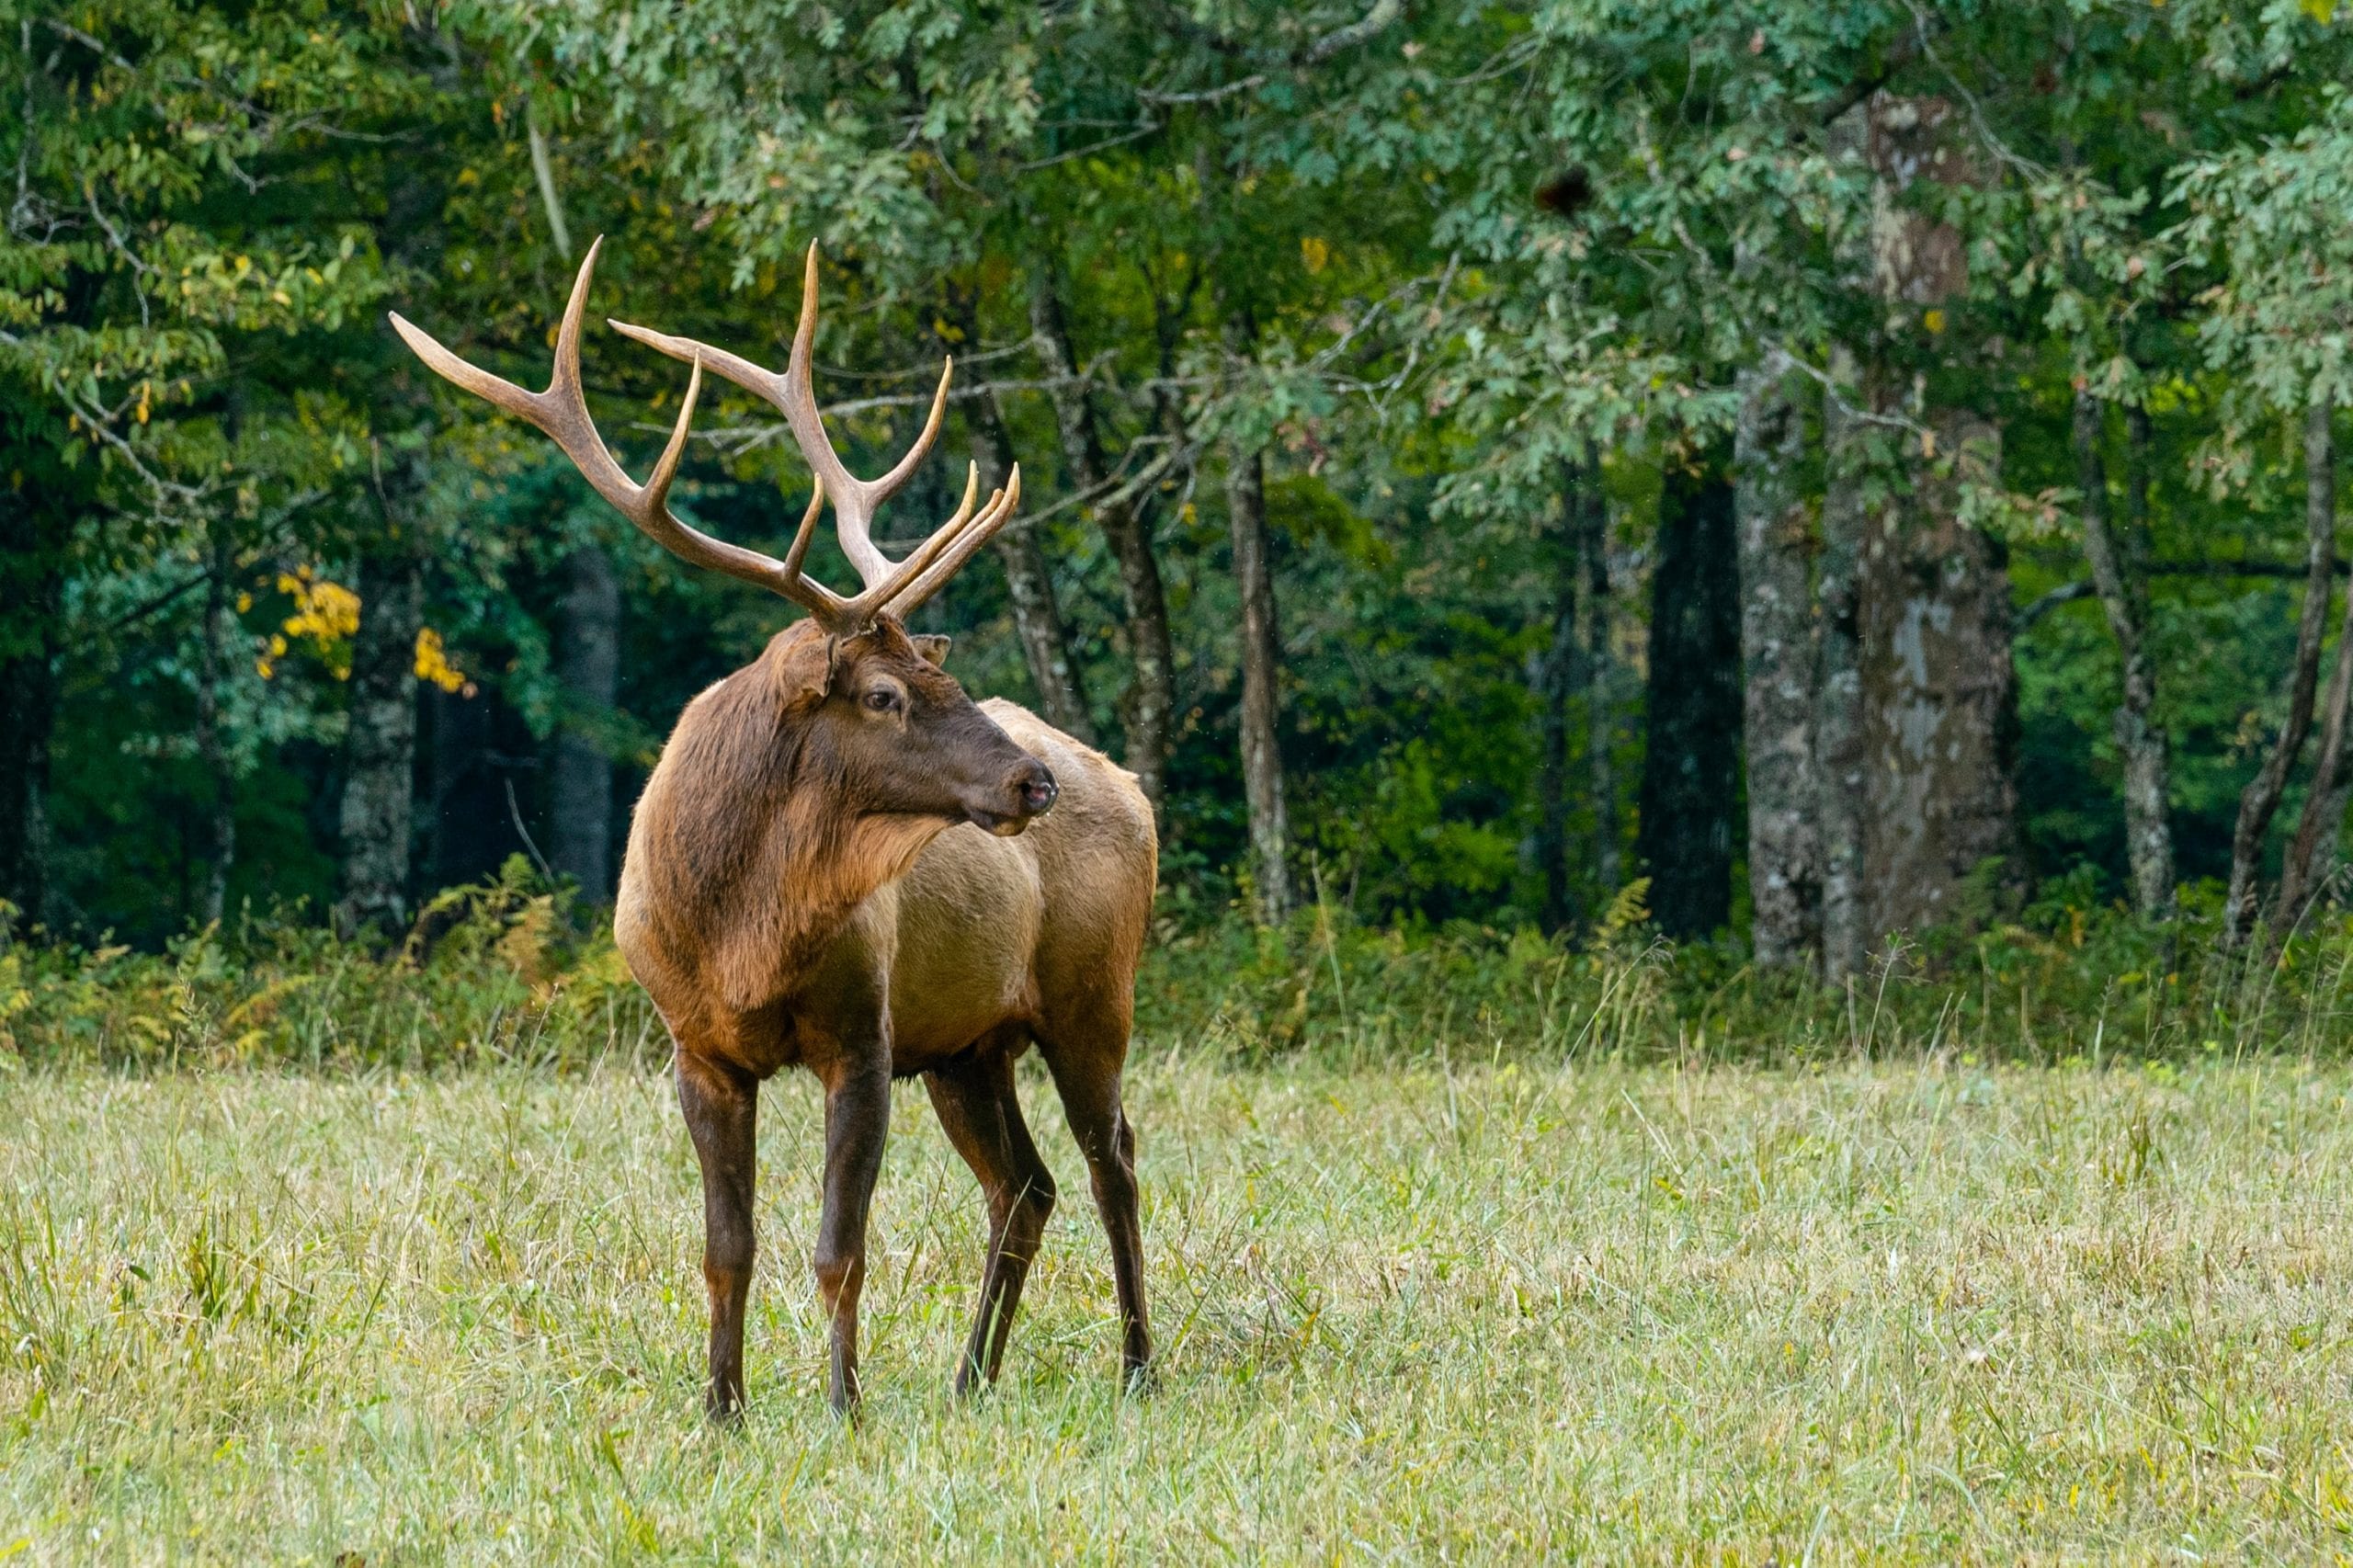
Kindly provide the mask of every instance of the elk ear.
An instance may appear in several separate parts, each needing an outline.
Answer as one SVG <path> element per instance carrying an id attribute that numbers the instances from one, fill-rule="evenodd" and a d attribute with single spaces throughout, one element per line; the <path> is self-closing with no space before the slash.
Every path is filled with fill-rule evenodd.
<path id="1" fill-rule="evenodd" d="M 809 635 L 791 639 L 780 647 L 772 666 L 778 703 L 788 712 L 805 711 L 821 704 L 830 692 L 837 665 L 838 640 L 828 636 Z"/>
<path id="2" fill-rule="evenodd" d="M 949 636 L 938 634 L 915 634 L 909 638 L 919 655 L 936 666 L 942 667 L 951 643 Z"/>

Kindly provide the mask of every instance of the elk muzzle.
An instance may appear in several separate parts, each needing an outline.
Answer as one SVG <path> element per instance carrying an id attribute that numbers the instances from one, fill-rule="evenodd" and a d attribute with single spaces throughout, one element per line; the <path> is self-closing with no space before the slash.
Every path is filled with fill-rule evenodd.
<path id="1" fill-rule="evenodd" d="M 1025 756 L 1006 779 L 994 803 L 973 802 L 966 806 L 967 820 L 993 835 L 1008 837 L 1019 835 L 1031 820 L 1050 810 L 1058 797 L 1058 787 L 1050 769 L 1036 758 Z"/>

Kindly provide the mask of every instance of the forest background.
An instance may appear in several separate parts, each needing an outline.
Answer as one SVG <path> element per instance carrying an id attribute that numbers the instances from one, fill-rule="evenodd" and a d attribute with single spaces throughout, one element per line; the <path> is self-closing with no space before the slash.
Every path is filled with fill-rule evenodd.
<path id="1" fill-rule="evenodd" d="M 1408 937 L 1657 932 L 1762 973 L 1864 975 L 1898 934 L 2085 939 L 2086 920 L 2130 926 L 2122 984 L 2186 964 L 2179 940 L 2269 955 L 2288 928 L 2335 932 L 2353 668 L 2335 501 L 2353 315 L 2353 21 L 2329 0 L 1714 4 L 808 4 L 759 0 L 476 2 L 11 5 L 0 167 L 14 174 L 0 266 L 0 888 L 28 950 L 161 949 L 210 926 L 411 933 L 437 894 L 524 856 L 590 909 L 609 897 L 631 801 L 683 701 L 755 653 L 788 613 L 635 537 L 545 442 L 426 373 L 385 325 L 393 307 L 478 362 L 540 385 L 563 297 L 590 239 L 606 236 L 592 308 L 782 363 L 805 246 L 823 245 L 819 388 L 851 466 L 870 472 L 913 436 L 944 353 L 959 362 L 942 449 L 883 530 L 917 538 L 948 511 L 967 455 L 991 478 L 1022 463 L 1024 517 L 923 616 L 969 689 L 1016 698 L 1134 768 L 1162 811 L 1167 935 L 1321 911 Z M 780 551 L 808 482 L 773 411 L 710 388 L 676 504 L 712 533 Z M 585 352 L 590 402 L 627 467 L 644 472 L 686 377 L 597 324 Z"/>

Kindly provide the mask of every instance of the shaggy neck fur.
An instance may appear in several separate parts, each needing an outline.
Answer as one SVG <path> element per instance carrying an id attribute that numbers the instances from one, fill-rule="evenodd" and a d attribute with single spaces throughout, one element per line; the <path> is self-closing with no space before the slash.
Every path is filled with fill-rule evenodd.
<path id="1" fill-rule="evenodd" d="M 788 994 L 864 900 L 907 871 L 930 841 L 952 824 L 944 817 L 876 812 L 811 721 L 822 698 L 793 699 L 792 665 L 817 653 L 790 636 L 779 639 L 760 660 L 720 684 L 689 710 L 673 738 L 658 791 L 650 789 L 642 855 L 646 895 L 641 905 L 659 929 L 672 970 L 699 949 L 704 979 L 733 1009 L 756 1008 Z"/>

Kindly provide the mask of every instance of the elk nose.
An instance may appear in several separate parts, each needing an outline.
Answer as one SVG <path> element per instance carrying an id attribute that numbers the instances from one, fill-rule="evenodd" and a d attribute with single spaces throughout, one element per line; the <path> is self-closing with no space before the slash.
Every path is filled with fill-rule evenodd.
<path id="1" fill-rule="evenodd" d="M 1058 796 L 1058 787 L 1051 771 L 1042 764 L 1033 760 L 1016 776 L 1016 791 L 1024 813 L 1032 816 L 1041 814 L 1051 809 Z"/>

